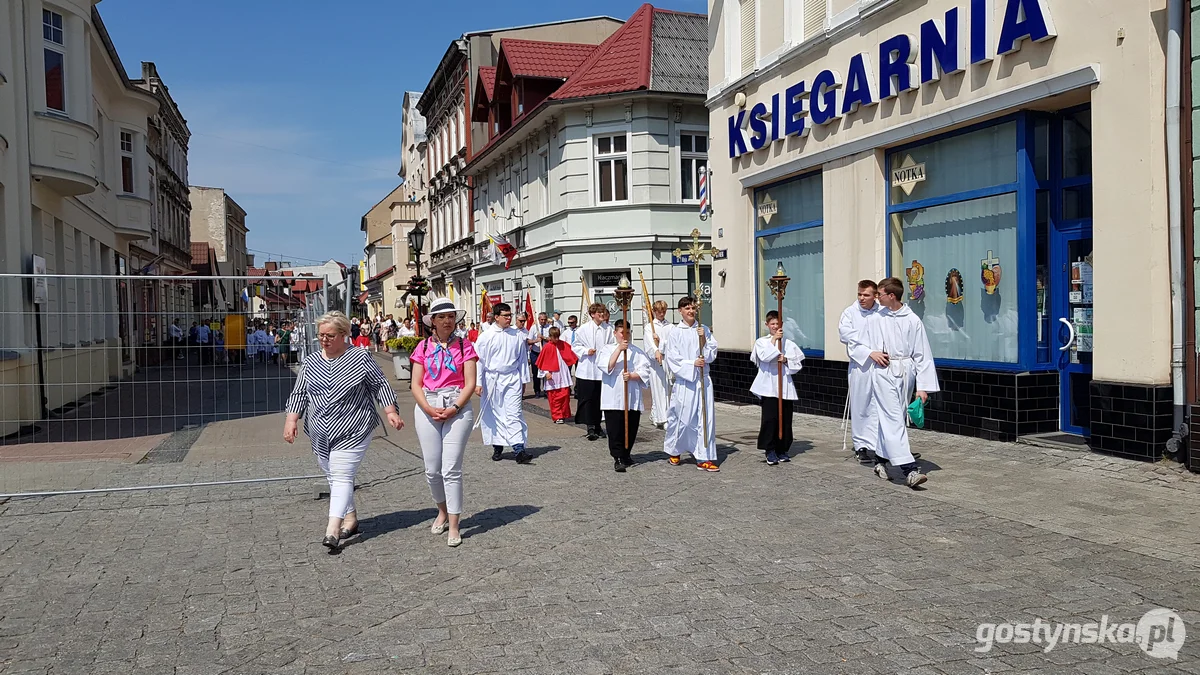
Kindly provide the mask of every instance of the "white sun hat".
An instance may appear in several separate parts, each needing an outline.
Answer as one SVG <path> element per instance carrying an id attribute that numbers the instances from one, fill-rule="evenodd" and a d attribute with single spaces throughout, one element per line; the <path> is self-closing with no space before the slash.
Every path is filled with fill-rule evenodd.
<path id="1" fill-rule="evenodd" d="M 455 312 L 455 325 L 465 317 L 466 311 L 456 307 L 454 302 L 448 298 L 440 298 L 432 300 L 428 311 L 422 318 L 423 323 L 428 327 L 432 327 L 431 320 L 434 315 Z"/>

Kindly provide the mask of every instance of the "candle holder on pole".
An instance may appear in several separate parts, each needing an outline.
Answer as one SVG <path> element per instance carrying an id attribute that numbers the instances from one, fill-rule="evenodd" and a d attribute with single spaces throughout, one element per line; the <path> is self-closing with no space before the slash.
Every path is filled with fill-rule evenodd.
<path id="1" fill-rule="evenodd" d="M 629 325 L 629 311 L 634 292 L 627 275 L 623 274 L 618 286 L 614 293 L 616 303 L 621 310 L 625 328 L 625 336 L 627 345 L 631 337 Z M 624 403 L 624 450 L 629 451 L 629 398 L 627 377 L 628 371 L 628 348 L 623 350 L 623 371 L 625 375 L 623 379 Z"/>
<path id="2" fill-rule="evenodd" d="M 785 356 L 785 349 L 786 337 L 782 335 L 783 319 L 783 302 L 790 279 L 787 275 L 781 260 L 776 270 L 776 274 L 768 279 L 768 286 L 771 293 L 777 300 L 777 309 L 779 317 L 781 337 L 778 347 L 780 354 L 778 365 L 777 400 L 778 406 L 778 438 L 782 440 L 783 436 L 783 360 Z"/>

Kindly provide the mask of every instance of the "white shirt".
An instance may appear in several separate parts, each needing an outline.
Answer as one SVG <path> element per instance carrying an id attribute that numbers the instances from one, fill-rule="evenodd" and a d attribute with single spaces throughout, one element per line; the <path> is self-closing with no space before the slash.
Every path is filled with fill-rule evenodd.
<path id="1" fill-rule="evenodd" d="M 182 339 L 184 335 L 182 328 L 176 324 L 170 324 L 170 334 L 172 338 L 178 339 Z"/>
<path id="2" fill-rule="evenodd" d="M 543 326 L 536 323 L 530 330 L 529 335 L 530 339 L 539 336 L 545 340 L 549 340 L 549 329 L 554 325 L 548 322 Z M 542 342 L 536 342 L 530 345 L 530 351 L 536 354 L 540 352 L 542 347 Z"/>
<path id="3" fill-rule="evenodd" d="M 757 396 L 777 398 L 780 352 L 775 343 L 768 335 L 757 340 L 749 358 L 757 367 L 758 372 L 749 391 Z M 790 400 L 799 400 L 792 376 L 801 370 L 804 354 L 794 342 L 785 339 L 784 349 L 787 360 L 783 370 L 783 398 Z"/>
<path id="4" fill-rule="evenodd" d="M 603 370 L 598 364 L 596 355 L 588 355 L 589 351 L 594 349 L 598 354 L 601 348 L 606 345 L 614 343 L 613 330 L 610 324 L 606 322 L 598 325 L 593 320 L 578 328 L 574 335 L 573 350 L 579 359 L 576 369 L 576 378 L 596 381 L 603 380 Z"/>
<path id="5" fill-rule="evenodd" d="M 560 334 L 560 339 L 573 346 L 578 329 L 566 328 L 562 328 Z"/>
<path id="6" fill-rule="evenodd" d="M 617 344 L 607 344 L 599 350 L 596 357 L 603 372 L 601 395 L 601 410 L 625 410 L 625 388 L 623 384 L 624 358 L 619 355 L 610 371 L 608 365 L 613 353 L 620 353 Z M 628 409 L 632 411 L 643 411 L 642 390 L 648 387 L 651 374 L 651 367 L 649 359 L 643 351 L 632 343 L 629 347 L 629 373 L 637 372 L 641 379 L 628 381 Z"/>
<path id="7" fill-rule="evenodd" d="M 839 339 L 846 346 L 848 357 L 859 366 L 866 365 L 870 357 L 871 349 L 863 343 L 865 336 L 864 332 L 868 317 L 878 312 L 881 307 L 877 302 L 871 310 L 863 310 L 858 303 L 854 302 L 844 310 L 839 320 Z"/>

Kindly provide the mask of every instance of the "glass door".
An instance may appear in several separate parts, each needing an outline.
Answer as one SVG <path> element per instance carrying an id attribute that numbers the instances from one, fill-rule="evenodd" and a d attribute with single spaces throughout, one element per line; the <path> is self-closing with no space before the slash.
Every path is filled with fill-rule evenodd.
<path id="1" fill-rule="evenodd" d="M 1060 374 L 1060 419 L 1063 432 L 1089 436 L 1090 418 L 1090 386 L 1092 378 L 1093 327 L 1093 276 L 1091 228 L 1089 222 L 1087 227 L 1059 234 L 1058 259 L 1056 267 L 1060 271 L 1058 289 L 1053 315 L 1056 333 L 1057 363 Z"/>

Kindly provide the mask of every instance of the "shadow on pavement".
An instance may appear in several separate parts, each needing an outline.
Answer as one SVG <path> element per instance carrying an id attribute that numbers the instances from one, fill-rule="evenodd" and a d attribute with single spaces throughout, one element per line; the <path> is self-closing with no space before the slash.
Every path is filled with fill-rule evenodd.
<path id="1" fill-rule="evenodd" d="M 561 447 L 556 445 L 547 445 L 549 446 L 531 447 L 527 447 L 525 451 L 535 459 L 539 458 L 544 455 L 561 449 Z"/>
<path id="2" fill-rule="evenodd" d="M 385 535 L 395 531 L 409 528 L 427 521 L 431 523 L 438 516 L 438 510 L 433 507 L 412 511 L 399 511 L 366 518 L 359 521 L 359 529 L 361 533 L 352 543 L 361 543 L 376 537 Z"/>
<path id="3" fill-rule="evenodd" d="M 482 534 L 497 528 L 519 520 L 538 512 L 541 508 L 531 505 L 518 505 L 514 506 L 489 508 L 474 514 L 460 522 L 460 532 L 464 539 Z"/>

